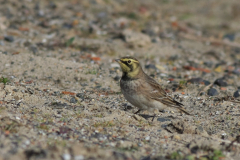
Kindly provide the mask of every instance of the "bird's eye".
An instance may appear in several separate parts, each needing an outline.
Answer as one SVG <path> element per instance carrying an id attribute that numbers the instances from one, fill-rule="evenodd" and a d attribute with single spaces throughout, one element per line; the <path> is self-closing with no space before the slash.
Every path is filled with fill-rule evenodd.
<path id="1" fill-rule="evenodd" d="M 131 62 L 131 60 L 128 60 L 129 65 Z"/>

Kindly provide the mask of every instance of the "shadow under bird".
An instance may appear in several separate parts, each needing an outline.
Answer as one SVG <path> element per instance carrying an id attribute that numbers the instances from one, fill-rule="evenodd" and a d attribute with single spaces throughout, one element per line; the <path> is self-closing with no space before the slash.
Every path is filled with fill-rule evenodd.
<path id="1" fill-rule="evenodd" d="M 127 100 L 129 102 L 133 105 L 139 109 L 135 114 L 136 114 L 143 110 L 149 110 L 147 111 L 153 112 L 155 109 L 162 110 L 168 107 L 172 107 L 178 109 L 186 114 L 190 115 L 182 106 L 184 105 L 179 102 L 178 102 L 171 97 L 167 95 L 165 91 L 155 80 L 150 77 L 143 71 L 141 66 L 139 62 L 136 58 L 128 56 L 129 57 L 123 57 L 114 61 L 118 62 L 122 70 L 122 76 L 120 82 L 120 84 L 121 90 L 124 96 Z M 152 120 L 154 119 L 155 115 L 154 116 Z"/>

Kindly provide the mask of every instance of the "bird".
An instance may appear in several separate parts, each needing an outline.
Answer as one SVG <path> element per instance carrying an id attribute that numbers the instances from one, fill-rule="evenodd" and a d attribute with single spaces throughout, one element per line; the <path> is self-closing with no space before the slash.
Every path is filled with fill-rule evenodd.
<path id="1" fill-rule="evenodd" d="M 184 105 L 181 103 L 175 100 L 167 94 L 165 90 L 161 87 L 159 83 L 158 83 L 144 72 L 139 61 L 135 58 L 130 56 L 126 56 L 119 59 L 115 59 L 116 62 L 120 65 L 122 72 L 122 76 L 120 81 L 120 85 L 121 91 L 123 94 L 126 100 L 132 104 L 134 106 L 138 108 L 138 111 L 133 114 L 138 114 L 140 111 L 147 110 L 153 113 L 155 109 L 162 110 L 163 110 L 168 107 L 171 107 L 176 108 L 182 112 L 183 112 L 188 115 L 192 115 L 186 111 L 183 107 Z M 155 114 L 154 115 L 152 121 L 154 120 Z"/>

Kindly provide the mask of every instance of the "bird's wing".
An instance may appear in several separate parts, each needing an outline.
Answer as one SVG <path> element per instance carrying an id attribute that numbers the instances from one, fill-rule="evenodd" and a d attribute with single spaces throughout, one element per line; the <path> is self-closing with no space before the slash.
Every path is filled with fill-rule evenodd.
<path id="1" fill-rule="evenodd" d="M 167 94 L 163 88 L 153 79 L 149 77 L 145 77 L 147 78 L 145 83 L 143 84 L 147 86 L 145 86 L 143 87 L 146 94 L 147 92 L 147 96 L 149 99 L 153 99 L 162 103 L 165 105 L 170 106 L 168 107 L 173 107 L 177 108 L 187 114 L 190 115 L 182 106 L 184 105 L 182 103 L 178 102 L 171 97 L 167 95 Z"/>

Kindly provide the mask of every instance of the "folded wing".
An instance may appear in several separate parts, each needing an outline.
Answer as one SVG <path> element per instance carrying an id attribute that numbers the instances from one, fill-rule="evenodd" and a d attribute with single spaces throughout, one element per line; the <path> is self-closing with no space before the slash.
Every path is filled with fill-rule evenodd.
<path id="1" fill-rule="evenodd" d="M 153 99 L 162 103 L 167 106 L 176 108 L 189 115 L 190 115 L 182 106 L 184 105 L 180 103 L 175 100 L 171 97 L 167 95 L 167 94 L 157 82 L 153 79 L 147 76 L 146 78 L 147 82 L 142 85 L 149 85 L 144 87 L 146 92 L 146 93 L 150 93 L 146 96 L 150 99 Z"/>

